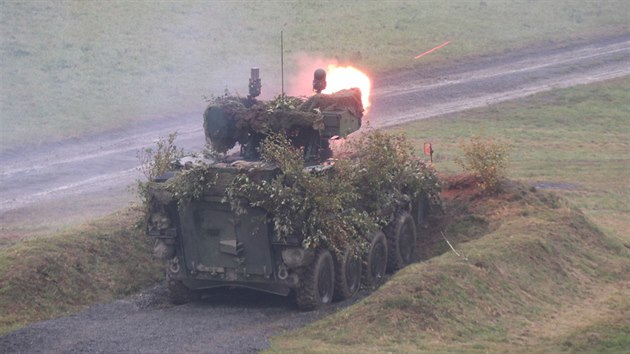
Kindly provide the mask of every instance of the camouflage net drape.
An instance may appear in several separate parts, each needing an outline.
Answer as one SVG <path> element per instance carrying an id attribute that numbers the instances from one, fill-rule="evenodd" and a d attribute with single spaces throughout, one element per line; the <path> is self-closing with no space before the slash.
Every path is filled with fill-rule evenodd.
<path id="1" fill-rule="evenodd" d="M 207 141 L 216 152 L 224 153 L 238 143 L 243 144 L 247 143 L 252 134 L 259 134 L 265 136 L 271 133 L 285 133 L 296 129 L 309 128 L 319 131 L 324 130 L 323 117 L 320 111 L 333 110 L 346 110 L 356 116 L 361 116 L 363 111 L 360 91 L 357 87 L 352 89 L 342 90 L 333 94 L 317 94 L 307 99 L 289 96 L 279 97 L 269 102 L 248 101 L 248 99 L 227 95 L 215 98 L 209 105 L 204 113 L 204 130 Z"/>

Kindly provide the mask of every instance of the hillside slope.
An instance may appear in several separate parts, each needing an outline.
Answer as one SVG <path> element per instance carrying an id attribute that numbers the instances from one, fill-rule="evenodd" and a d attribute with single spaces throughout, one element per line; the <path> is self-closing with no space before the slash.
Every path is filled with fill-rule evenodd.
<path id="1" fill-rule="evenodd" d="M 273 339 L 272 352 L 315 352 L 460 351 L 537 352 L 560 351 L 618 351 L 630 348 L 630 301 L 621 299 L 630 289 L 630 251 L 617 240 L 607 237 L 585 218 L 583 214 L 555 195 L 522 185 L 506 181 L 500 194 L 492 197 L 480 195 L 474 188 L 474 184 L 464 179 L 453 183 L 445 193 L 445 215 L 439 217 L 439 227 L 429 231 L 423 247 L 426 256 L 444 253 L 428 261 L 415 264 L 400 271 L 376 293 L 357 304 L 317 323 Z M 460 256 L 450 250 L 443 237 L 452 243 Z"/>

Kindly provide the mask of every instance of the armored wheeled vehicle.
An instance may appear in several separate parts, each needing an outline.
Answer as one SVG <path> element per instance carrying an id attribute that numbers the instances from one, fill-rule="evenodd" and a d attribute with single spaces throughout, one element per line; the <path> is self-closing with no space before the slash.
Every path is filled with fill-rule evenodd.
<path id="1" fill-rule="evenodd" d="M 202 172 L 194 178 L 207 182 L 203 188 L 182 189 L 180 184 L 189 182 L 194 167 L 190 164 L 182 164 L 149 182 L 146 233 L 155 240 L 155 255 L 164 260 L 168 285 L 173 303 L 183 303 L 196 298 L 201 290 L 219 287 L 242 287 L 282 295 L 294 294 L 299 309 L 310 310 L 337 300 L 354 297 L 362 286 L 372 287 L 380 284 L 387 271 L 399 269 L 413 261 L 419 223 L 423 223 L 429 206 L 427 195 L 421 191 L 408 192 L 379 210 L 381 226 L 360 234 L 362 246 L 331 247 L 329 242 L 307 243 L 305 232 L 321 234 L 321 230 L 298 232 L 282 228 L 279 212 L 264 207 L 264 202 L 241 201 L 237 209 L 226 194 L 236 179 L 268 186 L 284 172 L 277 166 L 260 158 L 260 146 L 265 137 L 281 132 L 304 156 L 303 174 L 317 174 L 335 178 L 335 162 L 331 160 L 330 139 L 342 138 L 360 129 L 363 112 L 360 90 L 355 88 L 331 94 L 321 94 L 325 84 L 325 72 L 320 69 L 315 72 L 313 86 L 316 93 L 311 97 L 297 100 L 281 97 L 273 104 L 256 100 L 261 88 L 258 70 L 253 68 L 249 86 L 250 95 L 245 98 L 226 96 L 215 99 L 204 112 L 204 128 L 207 140 L 214 151 L 226 153 L 201 165 Z M 291 205 L 292 211 L 306 218 L 314 217 L 297 205 Z M 342 217 L 343 212 L 327 218 Z M 333 238 L 319 235 L 324 241 Z M 320 221 L 319 225 L 325 225 L 326 220 Z M 359 210 L 364 216 L 369 213 Z"/>

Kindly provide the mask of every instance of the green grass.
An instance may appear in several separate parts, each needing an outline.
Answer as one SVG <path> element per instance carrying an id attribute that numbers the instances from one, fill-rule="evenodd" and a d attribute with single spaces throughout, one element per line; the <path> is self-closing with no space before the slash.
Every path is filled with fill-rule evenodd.
<path id="1" fill-rule="evenodd" d="M 565 347 L 570 350 L 584 353 L 588 352 L 593 353 L 621 353 L 628 350 L 630 347 L 630 326 L 626 323 L 611 326 L 609 323 L 605 323 L 600 326 L 595 326 L 584 332 L 577 333 L 569 340 L 565 343 Z M 629 313 L 626 311 L 626 315 Z"/>
<path id="2" fill-rule="evenodd" d="M 531 183 L 560 183 L 567 187 L 555 191 L 566 197 L 612 236 L 623 238 L 625 242 L 630 243 L 630 236 L 627 232 L 630 218 L 630 78 L 626 77 L 606 82 L 544 93 L 527 98 L 486 108 L 472 110 L 434 119 L 414 123 L 393 130 L 406 133 L 419 146 L 425 141 L 432 141 L 435 152 L 434 159 L 438 170 L 447 173 L 455 173 L 461 171 L 454 160 L 462 153 L 458 145 L 472 136 L 483 136 L 501 139 L 511 145 L 510 177 Z"/>
<path id="3" fill-rule="evenodd" d="M 108 215 L 116 210 L 111 205 L 130 205 L 138 196 L 130 190 L 127 194 L 123 189 L 107 195 L 91 196 L 85 196 L 68 201 L 61 200 L 43 201 L 34 205 L 26 211 L 20 209 L 4 212 L 0 217 L 0 249 L 5 248 L 25 240 L 40 237 L 47 237 L 86 223 L 104 215 Z"/>
<path id="4" fill-rule="evenodd" d="M 550 92 L 495 106 L 413 123 L 392 129 L 407 134 L 420 148 L 425 141 L 434 142 L 436 168 L 448 175 L 461 172 L 453 160 L 461 154 L 459 143 L 477 135 L 503 139 L 512 146 L 510 177 L 527 183 L 506 186 L 503 193 L 493 198 L 467 194 L 447 201 L 445 221 L 440 227 L 466 259 L 457 256 L 444 246 L 440 235 L 434 235 L 426 252 L 441 255 L 427 262 L 412 265 L 397 273 L 386 285 L 358 304 L 303 329 L 274 338 L 271 352 L 624 352 L 629 350 L 630 304 L 626 296 L 630 290 L 630 236 L 627 231 L 630 215 L 630 77 Z M 562 183 L 571 190 L 559 189 L 550 193 L 526 186 L 540 182 Z"/>
<path id="5" fill-rule="evenodd" d="M 152 258 L 151 242 L 138 225 L 142 218 L 141 210 L 129 209 L 50 237 L 44 237 L 25 241 L 0 250 L 0 335 L 29 323 L 79 311 L 91 304 L 110 301 L 115 298 L 138 290 L 161 278 L 162 265 Z"/>
<path id="6" fill-rule="evenodd" d="M 626 1 L 466 1 L 356 1 L 339 2 L 300 2 L 296 1 L 242 2 L 233 1 L 211 2 L 192 1 L 170 2 L 133 1 L 83 2 L 0 1 L 0 78 L 0 151 L 24 145 L 78 136 L 126 126 L 133 122 L 172 116 L 188 112 L 201 112 L 205 104 L 203 96 L 222 93 L 225 87 L 246 94 L 249 67 L 261 66 L 264 92 L 269 97 L 279 93 L 279 32 L 284 31 L 287 84 L 300 71 L 298 58 L 336 58 L 342 63 L 351 63 L 373 74 L 447 63 L 538 45 L 553 46 L 573 40 L 627 33 L 630 4 Z M 446 41 L 452 41 L 448 46 L 418 61 L 413 57 Z M 313 68 L 303 68 L 310 74 Z"/>

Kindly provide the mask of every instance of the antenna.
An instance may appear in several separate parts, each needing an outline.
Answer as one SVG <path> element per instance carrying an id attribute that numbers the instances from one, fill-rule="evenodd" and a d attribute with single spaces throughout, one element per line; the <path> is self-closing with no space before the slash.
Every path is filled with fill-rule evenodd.
<path id="1" fill-rule="evenodd" d="M 285 94 L 284 87 L 284 72 L 283 53 L 283 31 L 281 31 L 281 91 L 281 97 L 284 98 L 284 92 Z"/>

